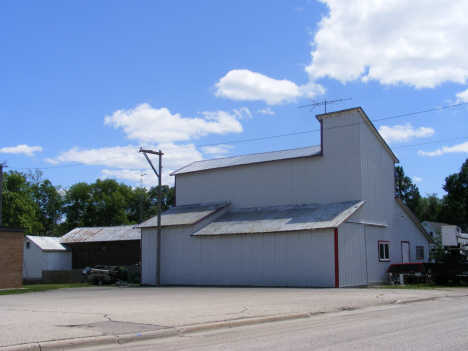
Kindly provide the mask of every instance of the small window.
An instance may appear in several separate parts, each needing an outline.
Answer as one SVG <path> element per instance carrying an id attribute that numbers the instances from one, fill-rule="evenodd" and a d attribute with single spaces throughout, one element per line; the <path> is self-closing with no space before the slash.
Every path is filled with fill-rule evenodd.
<path id="1" fill-rule="evenodd" d="M 425 256 L 424 255 L 424 247 L 422 246 L 417 246 L 416 249 L 416 259 L 420 260 L 424 260 Z"/>
<path id="2" fill-rule="evenodd" d="M 26 249 L 30 249 L 30 242 L 26 242 Z"/>
<path id="3" fill-rule="evenodd" d="M 430 235 L 432 238 L 433 236 L 433 232 L 431 230 Z"/>
<path id="4" fill-rule="evenodd" d="M 390 261 L 389 250 L 389 242 L 383 241 L 379 241 L 379 261 Z"/>

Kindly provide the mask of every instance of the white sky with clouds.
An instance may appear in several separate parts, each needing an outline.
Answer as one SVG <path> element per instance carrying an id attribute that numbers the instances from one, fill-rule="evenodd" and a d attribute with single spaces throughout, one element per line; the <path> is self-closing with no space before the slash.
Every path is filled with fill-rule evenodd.
<path id="1" fill-rule="evenodd" d="M 0 141 L 0 162 L 7 160 L 10 169 L 21 171 L 38 168 L 55 184 L 67 187 L 80 181 L 93 182 L 97 179 L 110 177 L 137 187 L 143 172 L 146 186 L 156 185 L 157 180 L 142 154 L 137 152 L 140 147 L 163 151 L 163 183 L 174 184 L 169 173 L 197 160 L 293 148 L 319 144 L 318 124 L 313 115 L 323 112 L 323 107 L 297 109 L 303 105 L 329 100 L 353 98 L 327 107 L 327 111 L 361 106 L 399 158 L 406 174 L 416 182 L 422 194 L 433 193 L 443 194 L 441 187 L 446 176 L 457 171 L 468 156 L 467 105 L 419 114 L 410 113 L 468 102 L 468 4 L 465 0 L 367 1 L 328 0 L 316 1 L 239 1 L 234 3 L 203 1 L 192 4 L 150 2 L 118 3 L 104 1 L 91 5 L 85 2 L 62 3 L 42 2 L 32 3 L 0 2 L 0 11 L 4 19 L 0 24 L 3 52 L 0 56 L 0 113 L 3 132 Z M 289 137 L 269 138 L 277 135 L 305 133 Z"/>

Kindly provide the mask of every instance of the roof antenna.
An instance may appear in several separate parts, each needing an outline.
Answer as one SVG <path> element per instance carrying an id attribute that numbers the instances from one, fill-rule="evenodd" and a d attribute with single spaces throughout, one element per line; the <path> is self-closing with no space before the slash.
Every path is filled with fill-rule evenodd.
<path id="1" fill-rule="evenodd" d="M 310 99 L 313 103 L 314 104 L 305 105 L 297 107 L 299 108 L 311 106 L 312 106 L 312 110 L 311 108 L 310 112 L 317 106 L 324 105 L 325 111 L 326 114 L 326 108 L 327 104 L 333 104 L 336 102 L 344 101 L 346 100 L 350 100 L 353 98 L 349 98 L 347 99 L 328 100 L 325 100 L 321 102 L 315 102 L 314 100 Z"/>

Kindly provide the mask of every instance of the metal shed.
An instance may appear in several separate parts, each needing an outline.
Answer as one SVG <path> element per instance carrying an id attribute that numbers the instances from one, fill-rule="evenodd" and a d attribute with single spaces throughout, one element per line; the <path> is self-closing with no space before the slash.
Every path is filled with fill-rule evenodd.
<path id="1" fill-rule="evenodd" d="M 65 244 L 71 248 L 73 253 L 72 265 L 73 269 L 81 269 L 88 266 L 103 265 L 108 265 L 129 266 L 141 263 L 141 250 L 140 245 L 141 231 L 135 228 L 131 224 L 126 226 L 102 227 L 82 227 L 76 228 L 65 235 L 61 238 L 60 243 Z"/>
<path id="2" fill-rule="evenodd" d="M 42 280 L 42 271 L 55 270 L 71 270 L 72 266 L 72 252 L 70 248 L 60 243 L 60 237 L 25 236 L 24 240 L 23 257 L 23 279 L 27 281 Z"/>

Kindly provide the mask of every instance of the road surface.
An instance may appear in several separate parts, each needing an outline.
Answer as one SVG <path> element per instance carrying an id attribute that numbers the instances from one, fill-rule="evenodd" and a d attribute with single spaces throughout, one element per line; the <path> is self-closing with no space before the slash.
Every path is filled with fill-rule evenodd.
<path id="1" fill-rule="evenodd" d="M 468 297 L 453 297 L 435 300 L 403 304 L 370 307 L 362 310 L 345 311 L 313 316 L 306 319 L 272 323 L 197 333 L 168 338 L 142 341 L 119 345 L 115 344 L 83 349 L 84 350 L 166 350 L 432 350 L 468 350 Z"/>

